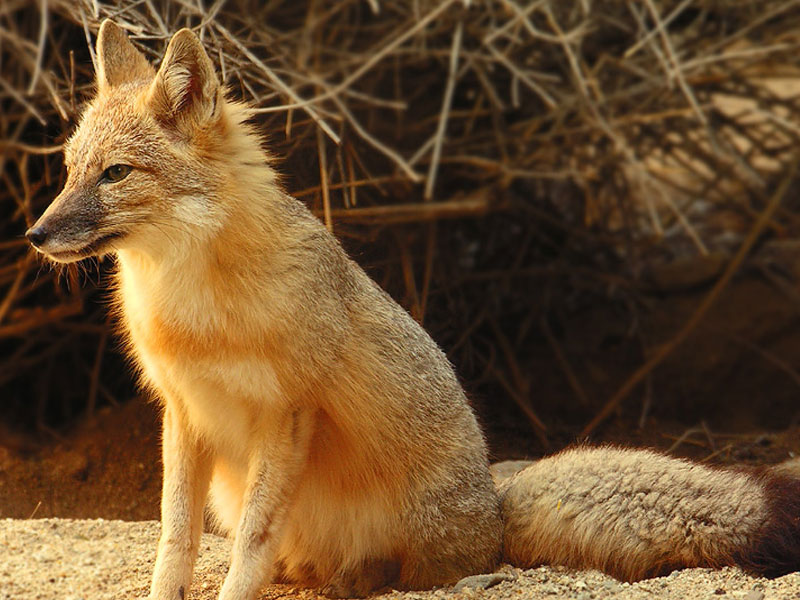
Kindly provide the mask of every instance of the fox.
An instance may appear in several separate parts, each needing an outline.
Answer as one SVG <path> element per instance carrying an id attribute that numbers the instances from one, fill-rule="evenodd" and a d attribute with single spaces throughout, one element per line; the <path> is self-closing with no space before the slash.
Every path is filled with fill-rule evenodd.
<path id="1" fill-rule="evenodd" d="M 450 361 L 424 329 L 347 255 L 338 241 L 303 204 L 286 193 L 248 105 L 229 96 L 199 38 L 188 28 L 173 34 L 157 71 L 112 20 L 103 21 L 96 40 L 96 91 L 64 146 L 65 187 L 25 234 L 34 248 L 52 262 L 67 263 L 105 255 L 115 256 L 111 307 L 118 312 L 122 338 L 143 385 L 155 398 L 163 415 L 161 529 L 149 594 L 150 600 L 184 600 L 188 595 L 206 513 L 216 529 L 232 536 L 230 566 L 219 592 L 219 600 L 253 600 L 265 584 L 276 580 L 316 588 L 329 597 L 362 597 L 385 588 L 416 590 L 448 585 L 472 575 L 493 573 L 503 561 L 521 567 L 551 564 L 600 569 L 628 582 L 684 567 L 738 565 L 753 573 L 774 576 L 800 569 L 800 481 L 793 471 L 724 469 L 672 458 L 647 449 L 579 445 L 507 473 L 489 465 L 486 440 Z"/>

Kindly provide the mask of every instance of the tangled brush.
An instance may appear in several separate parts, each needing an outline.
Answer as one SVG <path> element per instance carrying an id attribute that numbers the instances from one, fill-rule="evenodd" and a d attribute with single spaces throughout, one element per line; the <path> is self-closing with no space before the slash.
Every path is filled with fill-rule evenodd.
<path id="1" fill-rule="evenodd" d="M 650 267 L 688 256 L 732 256 L 769 206 L 768 199 L 790 170 L 800 135 L 800 8 L 787 0 L 470 0 L 310 0 L 303 2 L 157 0 L 4 0 L 0 5 L 0 209 L 4 211 L 0 248 L 0 384 L 7 389 L 12 413 L 45 428 L 52 419 L 53 397 L 44 383 L 31 404 L 31 382 L 71 357 L 67 388 L 77 404 L 56 410 L 66 416 L 115 397 L 101 375 L 110 346 L 104 313 L 95 306 L 94 271 L 56 273 L 32 257 L 20 235 L 56 193 L 64 179 L 59 151 L 92 87 L 93 37 L 101 21 L 110 16 L 156 62 L 175 29 L 191 26 L 200 36 L 234 96 L 247 99 L 267 133 L 290 192 L 307 201 L 323 221 L 373 266 L 373 274 L 427 325 L 468 378 L 491 382 L 524 412 L 537 432 L 544 429 L 531 404 L 532 386 L 516 362 L 532 331 L 551 340 L 546 324 L 551 307 L 576 296 L 635 295 Z M 759 231 L 790 238 L 798 225 L 793 204 L 785 201 L 763 220 Z M 488 284 L 494 300 L 485 301 Z"/>

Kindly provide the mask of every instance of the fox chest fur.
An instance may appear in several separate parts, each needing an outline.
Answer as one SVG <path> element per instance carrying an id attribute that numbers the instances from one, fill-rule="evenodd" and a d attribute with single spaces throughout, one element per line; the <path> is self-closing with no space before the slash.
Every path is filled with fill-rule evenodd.
<path id="1" fill-rule="evenodd" d="M 179 405 L 196 432 L 227 453 L 240 454 L 237 447 L 246 446 L 254 423 L 258 423 L 269 410 L 285 410 L 286 396 L 272 362 L 280 360 L 278 344 L 268 339 L 274 334 L 268 300 L 261 300 L 258 329 L 246 326 L 246 315 L 256 309 L 240 293 L 236 307 L 230 306 L 231 300 L 220 296 L 218 287 L 204 285 L 199 279 L 210 277 L 209 272 L 197 273 L 188 264 L 176 272 L 149 266 L 146 258 L 122 252 L 119 257 L 118 300 L 132 353 L 139 365 L 145 382 L 159 392 L 162 401 Z"/>

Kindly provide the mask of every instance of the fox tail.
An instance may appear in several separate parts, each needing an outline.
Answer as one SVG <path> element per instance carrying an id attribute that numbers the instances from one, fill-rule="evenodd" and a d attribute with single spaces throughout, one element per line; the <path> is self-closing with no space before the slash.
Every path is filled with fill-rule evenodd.
<path id="1" fill-rule="evenodd" d="M 632 581 L 666 574 L 678 568 L 736 565 L 755 575 L 774 577 L 800 569 L 800 469 L 795 466 L 749 471 L 718 468 L 669 457 L 649 450 L 633 450 L 614 447 L 576 447 L 538 461 L 507 477 L 498 474 L 503 464 L 493 466 L 504 517 L 504 560 L 519 567 L 553 564 L 603 571 L 621 580 Z"/>

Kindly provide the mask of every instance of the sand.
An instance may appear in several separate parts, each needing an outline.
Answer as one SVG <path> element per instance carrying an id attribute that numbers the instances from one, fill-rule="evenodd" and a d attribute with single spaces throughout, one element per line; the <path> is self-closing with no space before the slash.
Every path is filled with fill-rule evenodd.
<path id="1" fill-rule="evenodd" d="M 101 600 L 146 598 L 160 528 L 157 521 L 126 522 L 122 521 L 50 519 L 5 519 L 0 522 L 0 600 Z M 576 571 L 558 567 L 543 567 L 527 570 L 504 566 L 498 583 L 489 589 L 465 588 L 459 591 L 448 588 L 432 591 L 403 593 L 391 591 L 377 597 L 382 599 L 412 600 L 481 599 L 485 600 L 558 599 L 590 600 L 611 599 L 625 600 L 644 599 L 733 599 L 752 600 L 800 598 L 800 572 L 772 580 L 751 577 L 736 568 L 680 570 L 664 577 L 647 580 L 633 584 L 623 583 L 596 571 Z M 215 599 L 227 569 L 230 541 L 214 535 L 204 533 L 192 589 L 187 599 L 210 600 Z M 313 591 L 284 585 L 269 585 L 262 591 L 261 599 L 292 598 L 315 600 L 320 597 Z"/>

